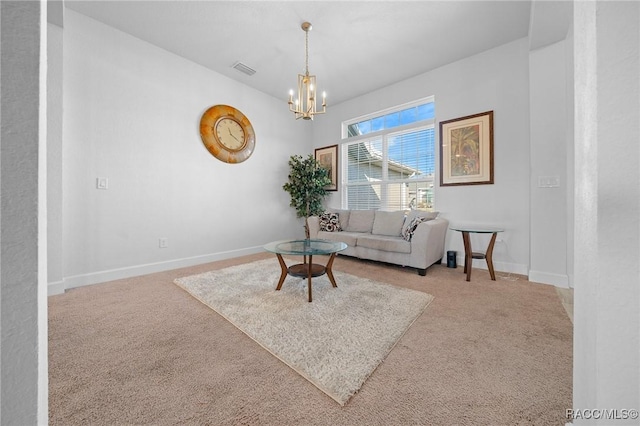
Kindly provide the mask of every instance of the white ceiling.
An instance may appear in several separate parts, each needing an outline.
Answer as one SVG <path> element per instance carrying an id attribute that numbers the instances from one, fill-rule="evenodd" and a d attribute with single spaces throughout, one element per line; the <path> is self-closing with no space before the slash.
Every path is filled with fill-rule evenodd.
<path id="1" fill-rule="evenodd" d="M 335 104 L 528 35 L 531 1 L 211 1 L 87 1 L 65 0 L 66 7 L 95 19 L 257 89 L 284 100 L 296 81 L 296 73 L 304 73 L 304 33 L 300 26 L 306 20 L 314 25 L 309 35 L 309 70 L 318 77 L 318 90 L 326 90 L 328 105 Z M 232 68 L 238 60 L 257 71 L 253 76 L 248 76 Z"/>

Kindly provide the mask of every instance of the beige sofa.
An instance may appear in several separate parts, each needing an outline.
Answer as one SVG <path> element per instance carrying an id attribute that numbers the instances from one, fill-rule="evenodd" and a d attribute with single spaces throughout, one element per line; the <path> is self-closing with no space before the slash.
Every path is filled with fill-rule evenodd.
<path id="1" fill-rule="evenodd" d="M 345 242 L 349 247 L 339 254 L 417 268 L 420 275 L 426 275 L 427 267 L 441 262 L 444 255 L 445 238 L 449 222 L 443 218 L 439 218 L 437 212 L 410 211 L 407 215 L 404 211 L 389 212 L 376 210 L 334 210 L 326 211 L 322 217 L 312 216 L 308 218 L 309 236 L 313 239 L 324 239 Z"/>

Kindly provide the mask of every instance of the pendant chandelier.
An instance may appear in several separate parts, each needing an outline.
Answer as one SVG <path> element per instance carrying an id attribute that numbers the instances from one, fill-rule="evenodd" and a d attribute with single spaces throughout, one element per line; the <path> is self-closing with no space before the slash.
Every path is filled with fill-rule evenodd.
<path id="1" fill-rule="evenodd" d="M 322 110 L 316 110 L 316 95 L 317 91 L 316 80 L 316 75 L 309 75 L 308 56 L 308 34 L 312 27 L 311 23 L 305 22 L 300 26 L 305 32 L 305 74 L 298 74 L 297 85 L 297 93 L 294 102 L 294 91 L 290 89 L 288 102 L 290 111 L 294 113 L 296 119 L 302 118 L 306 120 L 313 120 L 314 115 L 321 114 L 326 112 L 326 93 L 322 92 Z"/>

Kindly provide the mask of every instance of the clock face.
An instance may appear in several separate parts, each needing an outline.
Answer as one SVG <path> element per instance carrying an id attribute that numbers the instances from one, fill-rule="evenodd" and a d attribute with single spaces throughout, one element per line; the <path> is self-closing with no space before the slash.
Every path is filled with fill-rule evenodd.
<path id="1" fill-rule="evenodd" d="M 200 131 L 202 142 L 210 153 L 219 160 L 228 163 L 239 163 L 248 159 L 252 154 L 255 147 L 255 133 L 251 124 L 247 117 L 235 108 L 227 105 L 215 105 L 206 110 L 201 119 L 200 124 Z"/>
<path id="2" fill-rule="evenodd" d="M 231 150 L 234 151 L 240 150 L 245 144 L 245 132 L 239 123 L 233 119 L 229 118 L 220 118 L 215 126 L 215 131 L 219 141 L 226 147 Z"/>

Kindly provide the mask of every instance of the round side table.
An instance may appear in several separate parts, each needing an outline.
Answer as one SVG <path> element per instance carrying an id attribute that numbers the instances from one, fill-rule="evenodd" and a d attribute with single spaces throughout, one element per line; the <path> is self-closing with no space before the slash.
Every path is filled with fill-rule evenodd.
<path id="1" fill-rule="evenodd" d="M 461 232 L 464 244 L 465 254 L 464 273 L 466 273 L 466 281 L 470 281 L 472 265 L 472 259 L 485 259 L 490 273 L 491 279 L 495 281 L 495 274 L 492 261 L 492 254 L 497 234 L 505 229 L 490 227 L 466 226 L 460 226 L 458 227 L 452 227 L 449 229 L 456 231 Z M 493 235 L 485 252 L 476 252 L 472 251 L 469 233 L 489 234 Z"/>

